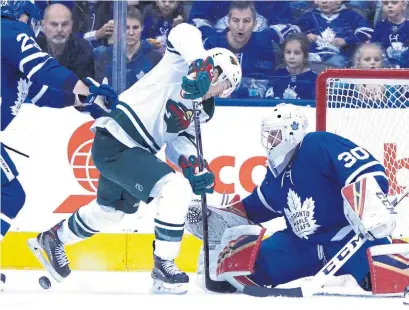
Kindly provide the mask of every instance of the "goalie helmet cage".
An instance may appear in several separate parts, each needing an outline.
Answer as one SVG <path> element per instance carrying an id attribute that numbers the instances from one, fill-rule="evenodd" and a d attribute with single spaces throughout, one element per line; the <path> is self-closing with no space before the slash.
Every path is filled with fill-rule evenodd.
<path id="1" fill-rule="evenodd" d="M 389 195 L 394 196 L 400 194 L 409 183 L 409 69 L 379 69 L 375 70 L 355 69 L 327 69 L 320 74 L 317 80 L 316 127 L 317 131 L 326 131 L 338 134 L 351 140 L 368 151 L 385 166 L 387 176 L 390 184 Z M 366 154 L 358 149 L 352 150 L 347 159 L 351 163 Z"/>

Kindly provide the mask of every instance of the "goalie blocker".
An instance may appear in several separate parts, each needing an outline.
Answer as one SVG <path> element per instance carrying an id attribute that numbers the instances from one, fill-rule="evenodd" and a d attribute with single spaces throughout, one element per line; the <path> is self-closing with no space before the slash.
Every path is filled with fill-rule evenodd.
<path id="1" fill-rule="evenodd" d="M 359 273 L 370 271 L 369 286 L 367 282 L 366 289 L 372 289 L 373 294 L 386 294 L 395 293 L 402 294 L 404 289 L 409 283 L 409 275 L 407 271 L 409 267 L 409 244 L 402 242 L 398 244 L 382 244 L 386 236 L 390 235 L 395 225 L 394 215 L 396 214 L 393 207 L 386 198 L 374 178 L 368 177 L 345 187 L 342 192 L 345 199 L 345 214 L 356 232 L 366 237 L 369 241 L 360 245 L 363 249 L 356 249 L 356 253 L 348 260 L 338 260 L 337 265 L 338 275 L 356 272 L 356 267 L 349 267 L 358 263 L 360 269 Z M 262 246 L 265 229 L 254 225 L 244 225 L 226 229 L 220 243 L 216 274 L 219 281 L 227 281 L 241 291 L 246 287 L 252 286 L 277 285 L 282 283 L 268 283 L 259 280 L 256 264 L 264 261 L 259 255 L 263 255 L 260 250 Z M 319 282 L 314 286 L 318 289 L 324 285 L 327 278 L 327 273 L 321 276 L 321 271 L 328 269 L 325 265 L 320 272 L 316 271 L 309 275 L 320 275 L 313 278 Z M 283 260 L 282 265 L 283 270 L 289 266 Z M 304 263 L 301 259 L 297 267 L 301 268 Z M 271 264 L 276 260 L 272 251 Z M 331 252 L 329 245 L 324 251 Z M 264 240 L 265 243 L 275 235 Z M 367 264 L 363 262 L 367 255 Z M 277 256 L 281 256 L 279 252 L 275 252 Z M 304 259 L 308 259 L 307 251 Z M 302 291 L 299 287 L 298 293 Z M 299 296 L 303 296 L 301 292 Z"/>

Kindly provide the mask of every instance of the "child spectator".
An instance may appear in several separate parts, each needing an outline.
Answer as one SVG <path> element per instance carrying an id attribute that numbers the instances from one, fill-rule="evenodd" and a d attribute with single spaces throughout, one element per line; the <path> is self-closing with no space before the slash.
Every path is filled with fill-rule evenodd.
<path id="1" fill-rule="evenodd" d="M 162 53 L 164 53 L 166 46 L 166 42 L 167 36 L 170 30 L 177 25 L 184 22 L 186 18 L 182 1 L 166 0 L 158 0 L 153 3 L 146 6 L 143 12 L 144 21 L 144 29 L 142 33 L 142 38 L 147 39 L 157 48 L 159 48 Z"/>
<path id="2" fill-rule="evenodd" d="M 310 60 L 321 62 L 327 65 L 337 67 L 344 67 L 348 66 L 353 51 L 358 43 L 364 42 L 368 41 L 371 37 L 373 30 L 367 20 L 359 14 L 349 9 L 339 1 L 317 1 L 316 2 L 318 8 L 303 14 L 296 24 L 300 27 L 301 31 L 307 34 L 308 39 L 312 42 L 312 51 L 310 54 Z"/>
<path id="3" fill-rule="evenodd" d="M 333 91 L 330 95 L 330 101 L 338 104 L 341 106 L 346 106 L 351 108 L 358 107 L 379 108 L 390 107 L 399 105 L 400 106 L 407 101 L 403 97 L 404 92 L 403 90 L 404 86 L 398 85 L 387 84 L 383 81 L 369 80 L 352 80 L 346 81 L 335 81 L 332 87 Z M 380 45 L 376 43 L 365 43 L 358 48 L 354 56 L 354 67 L 359 69 L 368 70 L 375 70 L 383 67 L 382 49 Z M 361 81 L 359 83 L 354 81 Z"/>
<path id="4" fill-rule="evenodd" d="M 303 34 L 294 34 L 287 37 L 283 44 L 284 60 L 286 67 L 277 69 L 273 74 L 274 79 L 270 80 L 266 91 L 265 98 L 284 99 L 292 99 L 315 100 L 315 87 L 317 76 L 317 74 L 308 68 L 309 56 L 309 50 L 310 44 L 308 38 Z"/>
<path id="5" fill-rule="evenodd" d="M 143 18 L 141 13 L 136 7 L 128 6 L 126 32 L 127 36 L 126 47 L 126 55 L 127 59 L 126 70 L 126 84 L 128 88 L 141 78 L 155 66 L 159 62 L 162 57 L 160 53 L 154 50 L 151 44 L 144 40 L 141 40 L 141 33 L 143 29 Z M 106 47 L 104 46 L 100 46 L 94 50 L 96 69 L 96 80 L 102 82 L 104 76 L 108 78 L 109 83 L 112 83 L 112 70 L 113 46 Z"/>
<path id="6" fill-rule="evenodd" d="M 400 67 L 405 68 L 409 67 L 409 21 L 405 18 L 404 13 L 407 7 L 407 0 L 395 1 L 388 1 L 382 0 L 382 9 L 387 18 L 377 23 L 372 37 L 371 42 L 379 42 L 381 45 L 385 53 L 386 61 L 390 66 L 398 68 Z"/>

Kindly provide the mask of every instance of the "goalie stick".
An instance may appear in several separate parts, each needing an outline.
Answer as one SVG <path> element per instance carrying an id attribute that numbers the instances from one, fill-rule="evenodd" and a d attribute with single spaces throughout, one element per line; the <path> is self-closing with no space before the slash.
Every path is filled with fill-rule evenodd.
<path id="1" fill-rule="evenodd" d="M 319 294 L 319 290 L 323 287 L 329 276 L 333 275 L 356 253 L 367 240 L 369 238 L 361 234 L 356 234 L 350 241 L 346 243 L 332 259 L 317 273 L 307 285 L 293 288 L 273 288 L 253 286 L 245 286 L 243 290 L 244 294 L 257 297 L 265 297 L 272 296 L 276 297 L 280 296 L 287 297 L 306 297 Z M 409 185 L 401 195 L 392 200 L 391 204 L 395 208 L 409 192 Z"/>
<path id="2" fill-rule="evenodd" d="M 202 215 L 203 225 L 203 241 L 204 263 L 205 287 L 210 291 L 222 293 L 230 293 L 236 291 L 236 290 L 229 282 L 225 281 L 215 281 L 210 278 L 209 244 L 208 234 L 207 201 L 206 195 L 204 192 L 201 196 Z M 193 100 L 193 111 L 195 134 L 196 145 L 198 161 L 199 171 L 201 173 L 204 169 L 204 162 L 202 142 L 200 122 L 200 108 L 202 104 L 202 100 Z"/>

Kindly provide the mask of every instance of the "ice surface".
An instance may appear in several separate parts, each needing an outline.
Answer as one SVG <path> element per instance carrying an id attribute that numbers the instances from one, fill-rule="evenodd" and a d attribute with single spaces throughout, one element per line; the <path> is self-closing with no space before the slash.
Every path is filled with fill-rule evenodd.
<path id="1" fill-rule="evenodd" d="M 0 295 L 0 310 L 93 310 L 108 309 L 113 310 L 144 309 L 178 309 L 182 310 L 199 309 L 215 310 L 220 309 L 261 309 L 281 310 L 306 309 L 324 309 L 365 310 L 380 309 L 384 310 L 409 309 L 409 306 L 404 306 L 401 298 L 378 298 L 356 297 L 322 296 L 316 296 L 309 298 L 300 298 L 294 299 L 277 297 L 257 298 L 239 294 L 225 295 L 206 292 L 195 285 L 194 275 L 191 275 L 191 282 L 188 294 L 179 296 L 169 295 L 154 295 L 150 293 L 151 278 L 149 272 L 83 272 L 75 271 L 62 283 L 57 283 L 52 280 L 52 287 L 48 290 L 43 290 L 37 282 L 40 277 L 47 274 L 43 271 L 28 271 L 2 270 L 7 276 L 7 284 L 4 291 Z M 343 280 L 342 283 L 334 283 L 325 289 L 329 292 L 352 293 L 360 293 L 358 288 Z"/>

